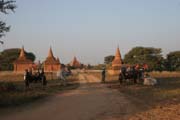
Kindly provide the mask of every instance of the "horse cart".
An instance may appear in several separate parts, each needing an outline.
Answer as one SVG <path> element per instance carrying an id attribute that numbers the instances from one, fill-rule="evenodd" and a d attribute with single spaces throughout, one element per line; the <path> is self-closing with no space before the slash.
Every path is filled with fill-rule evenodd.
<path id="1" fill-rule="evenodd" d="M 28 88 L 31 83 L 40 83 L 43 85 L 41 86 L 46 86 L 47 84 L 46 76 L 45 75 L 43 71 L 41 72 L 42 73 L 38 72 L 34 74 L 33 75 L 30 71 L 29 73 L 28 70 L 25 70 L 24 79 L 26 88 L 27 87 Z"/>
<path id="2" fill-rule="evenodd" d="M 139 82 L 143 82 L 144 70 L 143 68 L 139 69 L 135 69 L 135 67 L 134 66 L 128 67 L 123 67 L 125 66 L 121 67 L 119 76 L 119 80 L 120 84 L 129 82 L 133 82 L 135 84 Z"/>

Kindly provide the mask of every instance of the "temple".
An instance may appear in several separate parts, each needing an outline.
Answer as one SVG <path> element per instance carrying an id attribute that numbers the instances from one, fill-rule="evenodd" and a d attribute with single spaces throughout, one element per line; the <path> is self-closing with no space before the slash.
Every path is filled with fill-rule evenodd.
<path id="1" fill-rule="evenodd" d="M 119 46 L 116 51 L 115 57 L 113 61 L 112 62 L 112 68 L 113 69 L 109 70 L 109 73 L 113 75 L 118 74 L 119 74 L 120 70 L 121 67 L 123 63 L 122 60 L 120 51 Z"/>
<path id="2" fill-rule="evenodd" d="M 23 72 L 26 70 L 24 69 L 28 69 L 32 68 L 34 64 L 33 61 L 30 60 L 26 58 L 25 51 L 24 52 L 24 47 L 22 47 L 20 51 L 20 54 L 17 60 L 14 61 L 14 72 Z"/>
<path id="3" fill-rule="evenodd" d="M 47 72 L 55 72 L 60 70 L 61 68 L 61 64 L 59 58 L 55 58 L 52 51 L 51 46 L 49 50 L 48 56 L 44 62 L 44 71 Z"/>
<path id="4" fill-rule="evenodd" d="M 77 59 L 75 56 L 74 59 L 71 61 L 69 65 L 74 68 L 81 68 L 81 64 Z"/>

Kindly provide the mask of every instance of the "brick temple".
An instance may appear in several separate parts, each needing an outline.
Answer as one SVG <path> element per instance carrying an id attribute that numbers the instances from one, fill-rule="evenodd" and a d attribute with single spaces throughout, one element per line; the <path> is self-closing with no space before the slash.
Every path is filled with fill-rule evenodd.
<path id="1" fill-rule="evenodd" d="M 114 75 L 119 74 L 120 70 L 121 67 L 123 63 L 122 60 L 120 51 L 119 46 L 116 51 L 115 57 L 113 61 L 112 62 L 112 69 L 108 71 L 110 75 L 111 74 Z"/>
<path id="2" fill-rule="evenodd" d="M 81 68 L 81 64 L 77 59 L 75 56 L 72 61 L 71 61 L 69 65 L 74 68 Z"/>
<path id="3" fill-rule="evenodd" d="M 49 50 L 48 56 L 44 62 L 44 71 L 47 72 L 55 72 L 60 70 L 61 68 L 61 64 L 59 58 L 55 58 L 52 51 L 51 46 Z"/>
<path id="4" fill-rule="evenodd" d="M 23 46 L 20 51 L 20 54 L 17 60 L 15 60 L 13 64 L 14 64 L 14 72 L 24 72 L 26 68 L 27 69 L 31 69 L 34 65 L 33 61 L 32 61 L 28 59 L 27 59 L 24 48 Z"/>

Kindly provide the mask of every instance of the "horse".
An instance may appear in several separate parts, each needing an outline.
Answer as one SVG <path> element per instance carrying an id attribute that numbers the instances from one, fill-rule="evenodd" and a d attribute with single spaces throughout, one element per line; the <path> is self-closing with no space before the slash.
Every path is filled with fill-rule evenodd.
<path id="1" fill-rule="evenodd" d="M 46 75 L 45 77 L 44 72 L 40 73 L 38 72 L 34 75 L 32 74 L 26 70 L 25 69 L 24 79 L 26 88 L 27 87 L 29 87 L 29 84 L 32 83 L 40 83 L 44 86 L 48 85 L 47 84 Z"/>

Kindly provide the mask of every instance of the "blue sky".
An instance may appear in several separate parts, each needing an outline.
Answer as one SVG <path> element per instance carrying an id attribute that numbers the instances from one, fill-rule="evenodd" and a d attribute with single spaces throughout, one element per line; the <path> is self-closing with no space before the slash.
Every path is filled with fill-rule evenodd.
<path id="1" fill-rule="evenodd" d="M 180 0 L 16 0 L 17 7 L 15 14 L 10 13 L 7 17 L 3 15 L 3 19 L 11 26 L 11 31 L 7 33 L 6 37 L 2 38 L 5 42 L 1 49 L 21 47 L 23 44 L 27 51 L 31 51 L 35 53 L 38 60 L 45 60 L 49 48 L 51 45 L 55 56 L 58 56 L 63 63 L 69 63 L 75 55 L 81 62 L 94 64 L 103 63 L 104 56 L 115 54 L 116 47 L 119 45 L 122 55 L 122 56 L 135 46 L 141 46 L 162 48 L 164 55 L 171 51 L 180 50 Z"/>

